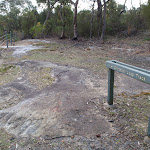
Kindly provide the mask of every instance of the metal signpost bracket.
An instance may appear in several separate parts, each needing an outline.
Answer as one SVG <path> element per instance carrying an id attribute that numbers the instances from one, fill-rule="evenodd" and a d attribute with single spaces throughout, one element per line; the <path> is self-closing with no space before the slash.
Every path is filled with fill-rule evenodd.
<path id="1" fill-rule="evenodd" d="M 109 69 L 108 74 L 108 93 L 107 102 L 109 105 L 113 105 L 113 97 L 114 81 L 114 71 L 116 71 L 124 74 L 128 76 L 136 79 L 140 81 L 145 83 L 150 84 L 150 71 L 148 70 L 143 69 L 130 65 L 114 60 L 110 60 L 112 61 L 107 61 L 106 64 L 107 68 Z M 148 126 L 148 130 L 147 134 L 149 138 L 150 136 L 150 117 L 149 120 Z"/>

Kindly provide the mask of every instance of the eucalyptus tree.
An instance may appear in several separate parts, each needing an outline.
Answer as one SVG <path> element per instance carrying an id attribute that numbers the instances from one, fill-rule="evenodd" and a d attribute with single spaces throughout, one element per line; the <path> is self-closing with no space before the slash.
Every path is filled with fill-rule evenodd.
<path id="1" fill-rule="evenodd" d="M 78 4 L 79 0 L 76 0 L 75 2 L 72 0 L 67 1 L 69 0 L 37 0 L 37 3 L 45 3 L 47 7 L 48 11 L 46 19 L 43 25 L 43 27 L 44 27 L 50 16 L 51 12 L 54 7 L 54 6 L 56 3 L 60 4 L 60 17 L 63 25 L 63 29 L 61 37 L 63 38 L 65 35 L 63 35 L 65 30 L 65 21 L 64 19 L 65 15 L 65 11 L 63 10 L 66 10 L 62 8 L 65 7 L 70 3 L 73 5 L 74 5 L 74 17 L 73 21 L 74 29 L 74 33 L 73 40 L 76 40 L 78 36 L 77 31 L 77 12 Z"/>
<path id="2" fill-rule="evenodd" d="M 98 29 L 99 28 L 102 28 L 98 30 L 101 30 L 101 34 L 100 38 L 101 42 L 103 42 L 106 30 L 106 15 L 107 7 L 107 3 L 108 3 L 112 0 L 106 0 L 108 1 L 104 0 L 103 1 L 101 0 L 97 0 L 98 10 L 99 25 Z"/>
<path id="3" fill-rule="evenodd" d="M 12 9 L 19 9 L 20 11 L 24 9 L 22 9 L 25 5 L 26 4 L 28 5 L 26 6 L 31 6 L 31 1 L 29 0 L 2 0 L 0 3 L 0 12 L 3 14 L 8 14 L 11 10 Z"/>
<path id="4" fill-rule="evenodd" d="M 59 13 L 59 17 L 61 21 L 62 26 L 62 30 L 60 39 L 66 38 L 66 29 L 67 31 L 66 27 L 70 19 L 71 18 L 72 18 L 71 14 L 72 15 L 71 7 L 67 0 L 59 0 L 59 5 L 56 7 L 60 10 L 57 11 L 59 11 L 58 15 Z"/>
<path id="5" fill-rule="evenodd" d="M 33 12 L 35 11 L 27 11 L 25 12 L 24 12 L 21 18 L 21 26 L 22 30 L 24 33 L 24 37 L 26 38 L 30 38 L 31 37 L 30 30 L 33 26 L 37 24 L 37 17 L 35 13 Z"/>
<path id="6" fill-rule="evenodd" d="M 0 12 L 3 17 L 2 16 L 3 20 L 3 24 L 0 24 L 4 27 L 2 28 L 9 31 L 10 30 L 20 30 L 20 17 L 24 9 L 22 8 L 30 7 L 32 6 L 30 1 L 28 0 L 3 0 L 1 1 L 0 2 Z"/>
<path id="7" fill-rule="evenodd" d="M 111 35 L 114 35 L 122 30 L 122 26 L 121 21 L 123 21 L 124 17 L 123 13 L 122 16 L 120 13 L 123 8 L 124 10 L 124 6 L 122 5 L 116 5 L 118 4 L 114 1 L 116 0 L 112 0 L 108 3 L 107 7 L 107 11 L 106 15 L 107 25 L 106 32 Z"/>
<path id="8" fill-rule="evenodd" d="M 78 36 L 77 27 L 77 11 L 79 0 L 76 0 L 75 2 L 72 0 L 70 0 L 70 3 L 74 5 L 74 18 L 73 22 L 74 28 L 74 33 L 73 40 L 77 40 Z"/>
<path id="9" fill-rule="evenodd" d="M 90 30 L 91 25 L 90 27 L 91 21 L 89 18 L 91 18 L 91 11 L 89 10 L 83 10 L 79 12 L 78 15 L 78 35 L 82 37 L 86 37 L 89 38 L 89 32 L 91 29 Z M 93 22 L 95 23 L 94 20 Z"/>
<path id="10" fill-rule="evenodd" d="M 60 0 L 36 0 L 38 4 L 42 4 L 41 3 L 46 5 L 48 12 L 47 10 L 47 15 L 44 23 L 43 26 L 43 28 L 50 17 L 52 10 L 54 7 L 54 5 Z"/>
<path id="11" fill-rule="evenodd" d="M 53 27 L 53 30 L 58 31 L 56 32 L 60 34 L 60 39 L 63 39 L 67 37 L 68 35 L 69 37 L 72 36 L 72 26 L 73 14 L 73 10 L 72 12 L 71 7 L 67 2 L 66 4 L 59 2 L 56 8 L 54 9 L 53 18 L 50 19 L 50 21 L 51 25 L 48 26 L 50 26 L 54 23 L 55 23 L 55 27 Z"/>

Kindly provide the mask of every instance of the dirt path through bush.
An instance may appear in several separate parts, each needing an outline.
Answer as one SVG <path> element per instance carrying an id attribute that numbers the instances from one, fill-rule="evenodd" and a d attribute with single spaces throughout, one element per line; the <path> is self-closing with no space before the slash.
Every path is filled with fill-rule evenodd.
<path id="1" fill-rule="evenodd" d="M 116 128 L 121 125 L 122 119 L 118 117 L 121 110 L 121 108 L 110 110 L 105 109 L 104 104 L 106 102 L 107 92 L 107 70 L 105 67 L 105 57 L 109 58 L 110 53 L 104 50 L 100 47 L 95 47 L 91 46 L 86 49 L 82 42 L 82 47 L 79 42 L 69 51 L 67 43 L 59 44 L 54 42 L 46 41 L 39 41 L 29 40 L 22 43 L 26 45 L 24 49 L 21 49 L 22 54 L 20 55 L 14 55 L 15 57 L 11 58 L 11 54 L 7 59 L 11 65 L 20 68 L 15 77 L 9 83 L 1 85 L 0 90 L 0 127 L 14 137 L 14 138 L 10 147 L 15 149 L 17 144 L 18 149 L 26 149 L 30 147 L 33 149 L 84 149 L 126 149 L 133 146 L 139 149 L 142 145 L 137 143 L 141 140 L 138 140 L 127 139 L 121 132 L 120 128 Z M 115 90 L 115 94 L 117 98 L 120 96 L 127 99 L 131 96 L 141 93 L 141 91 L 149 93 L 150 86 L 116 73 Z M 31 50 L 31 47 L 36 50 L 29 52 L 26 56 L 21 55 L 25 52 Z M 18 47 L 13 47 L 13 51 L 20 53 Z M 86 50 L 81 52 L 81 48 Z M 101 60 L 97 57 L 103 57 Z M 118 49 L 114 49 L 114 51 L 118 51 Z M 28 49 L 28 42 L 30 49 Z M 3 61 L 6 63 L 6 59 Z M 120 101 L 118 103 L 120 107 Z M 127 121 L 126 118 L 123 120 Z M 98 51 L 94 49 L 99 49 Z M 99 53 L 100 50 L 101 56 Z"/>

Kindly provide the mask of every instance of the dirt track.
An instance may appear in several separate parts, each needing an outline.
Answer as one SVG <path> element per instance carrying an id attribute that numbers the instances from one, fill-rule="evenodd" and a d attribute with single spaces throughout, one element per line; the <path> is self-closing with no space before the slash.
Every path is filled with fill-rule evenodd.
<path id="1" fill-rule="evenodd" d="M 104 94 L 104 89 L 100 88 L 96 88 L 91 80 L 95 80 L 94 78 L 92 79 L 91 76 L 82 69 L 79 69 L 71 67 L 62 66 L 58 66 L 54 64 L 41 62 L 26 61 L 19 64 L 23 69 L 41 67 L 48 67 L 52 68 L 55 80 L 55 82 L 50 86 L 44 89 L 40 90 L 36 89 L 36 87 L 32 87 L 23 73 L 21 77 L 20 75 L 21 80 L 16 80 L 6 86 L 2 88 L 1 93 L 6 93 L 1 95 L 1 99 L 5 99 L 9 98 L 7 93 L 12 94 L 16 89 L 22 95 L 22 99 L 14 106 L 0 111 L 1 117 L 0 126 L 6 129 L 11 133 L 17 136 L 27 137 L 31 135 L 36 137 L 37 136 L 43 136 L 48 134 L 50 137 L 61 136 L 71 136 L 75 135 L 92 136 L 96 135 L 97 133 L 101 133 L 109 132 L 110 125 L 109 124 L 104 117 L 101 116 L 99 110 L 96 114 L 93 110 L 95 107 L 91 101 L 94 100 L 99 100 L 100 96 Z M 16 92 L 14 96 L 17 100 L 19 97 Z"/>
<path id="2" fill-rule="evenodd" d="M 45 61 L 25 60 L 13 60 L 11 64 L 17 66 L 21 69 L 21 73 L 11 82 L 0 87 L 0 102 L 2 107 L 0 111 L 0 127 L 4 129 L 9 133 L 15 136 L 18 141 L 18 149 L 23 149 L 19 141 L 25 138 L 27 142 L 24 149 L 30 147 L 33 149 L 77 149 L 75 148 L 84 149 L 120 149 L 118 148 L 127 149 L 133 146 L 139 149 L 141 148 L 137 141 L 133 141 L 124 137 L 122 133 L 121 135 L 119 130 L 113 123 L 112 117 L 109 116 L 104 109 L 104 102 L 106 102 L 107 92 L 107 75 L 104 76 L 105 69 L 100 76 L 87 69 L 83 69 L 78 67 L 73 67 L 69 65 L 61 65 Z M 116 95 L 123 92 L 130 95 L 137 94 L 144 90 L 145 92 L 149 92 L 150 86 L 116 73 L 115 94 Z M 36 82 L 38 72 L 44 68 L 50 68 L 49 72 L 43 76 L 48 80 L 53 79 L 51 83 L 40 86 L 44 81 L 41 78 L 40 84 Z M 30 142 L 34 138 L 39 142 Z M 14 142 L 11 147 L 15 148 Z M 89 59 L 88 61 L 93 61 Z"/>

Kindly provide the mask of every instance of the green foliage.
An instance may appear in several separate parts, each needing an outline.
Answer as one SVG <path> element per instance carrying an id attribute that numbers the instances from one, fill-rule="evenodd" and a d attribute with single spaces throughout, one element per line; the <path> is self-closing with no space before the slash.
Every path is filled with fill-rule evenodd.
<path id="1" fill-rule="evenodd" d="M 29 12 L 25 12 L 22 17 L 21 20 L 21 26 L 24 33 L 25 38 L 30 37 L 31 37 L 30 30 L 35 24 L 36 26 L 37 20 L 36 16 L 33 11 L 27 11 Z"/>
<path id="2" fill-rule="evenodd" d="M 0 9 L 2 14 L 0 18 L 1 25 L 1 29 L 4 30 L 10 31 L 13 30 L 18 30 L 20 26 L 20 19 L 19 15 L 20 13 L 19 6 L 17 6 L 21 3 L 14 3 L 17 5 L 13 5 L 15 4 L 11 2 L 13 1 L 8 2 L 10 1 L 5 2 L 3 0 L 0 4 Z M 6 9 L 3 9 L 4 7 Z M 2 6 L 3 8 L 1 8 Z"/>
<path id="3" fill-rule="evenodd" d="M 128 26 L 128 27 L 132 28 L 139 29 L 143 26 L 143 21 L 140 14 L 140 9 L 137 9 L 133 8 L 133 9 L 128 11 L 126 15 L 126 22 Z"/>
<path id="4" fill-rule="evenodd" d="M 61 31 L 63 30 L 63 26 L 65 23 L 65 31 L 67 36 L 71 36 L 72 32 L 71 32 L 73 28 L 72 29 L 73 25 L 73 13 L 70 6 L 68 5 L 64 5 L 61 9 L 61 6 L 57 6 L 55 10 L 56 11 L 55 16 L 57 19 L 57 21 L 56 19 L 58 26 L 59 24 L 59 28 L 61 29 Z"/>
<path id="5" fill-rule="evenodd" d="M 0 15 L 0 35 L 6 34 L 4 32 L 4 30 L 6 25 L 5 21 L 6 17 L 2 15 Z"/>
<path id="6" fill-rule="evenodd" d="M 114 0 L 110 1 L 110 2 L 107 7 L 107 19 L 106 17 L 107 21 L 106 20 L 107 24 L 107 28 L 106 30 L 109 34 L 113 34 L 120 28 L 118 28 L 120 24 L 120 18 L 119 14 L 117 10 L 117 6 L 115 1 Z"/>
<path id="7" fill-rule="evenodd" d="M 84 11 L 80 11 L 78 14 L 78 32 L 79 36 L 84 37 L 89 37 L 90 33 L 90 24 L 91 12 L 88 10 L 83 10 Z"/>
<path id="8" fill-rule="evenodd" d="M 1 12 L 0 19 L 0 25 L 1 23 L 0 29 L 0 33 L 4 34 L 5 30 L 7 30 L 7 32 L 14 31 L 20 32 L 21 29 L 22 31 L 22 25 L 21 23 L 23 19 L 21 18 L 24 16 L 22 16 L 24 9 L 28 10 L 32 8 L 33 10 L 32 4 L 31 6 L 31 1 L 29 0 L 3 0 L 1 1 L 0 2 L 0 14 Z"/>
<path id="9" fill-rule="evenodd" d="M 30 34 L 31 34 L 33 38 L 40 38 L 42 34 L 42 32 L 44 29 L 44 28 L 40 23 L 39 21 L 37 24 L 30 29 Z"/>
<path id="10" fill-rule="evenodd" d="M 150 41 L 150 37 L 146 37 L 145 39 L 146 41 Z"/>
<path id="11" fill-rule="evenodd" d="M 12 9 L 20 9 L 24 7 L 25 7 L 26 3 L 29 8 L 31 5 L 31 1 L 29 0 L 1 0 L 0 3 L 0 12 L 6 15 L 10 12 L 11 12 Z"/>
<path id="12" fill-rule="evenodd" d="M 145 20 L 147 27 L 150 28 L 150 3 L 149 1 L 148 5 L 143 5 L 142 7 L 142 11 L 143 17 Z"/>
<path id="13" fill-rule="evenodd" d="M 39 13 L 37 21 L 41 23 L 42 25 L 45 21 L 45 19 L 47 15 L 48 12 L 45 8 L 43 11 Z"/>
<path id="14" fill-rule="evenodd" d="M 6 27 L 7 31 L 15 30 L 19 30 L 20 26 L 20 20 L 19 13 L 20 13 L 19 9 L 12 9 L 11 12 L 10 11 L 7 15 L 7 19 L 5 20 L 7 25 Z"/>
<path id="15" fill-rule="evenodd" d="M 50 36 L 48 35 L 56 36 L 60 35 L 61 30 L 60 25 L 59 27 L 57 20 L 56 22 L 56 18 L 52 17 L 50 17 L 52 18 L 48 20 L 45 26 L 45 35 Z"/>
<path id="16" fill-rule="evenodd" d="M 61 32 L 62 32 L 62 28 L 63 24 L 61 20 L 60 13 L 62 13 L 66 16 L 61 16 L 64 18 L 62 18 L 65 23 L 66 36 L 72 36 L 73 32 L 73 13 L 70 7 L 71 6 L 66 6 L 62 8 L 62 12 L 63 11 L 66 13 L 60 12 L 60 6 L 57 6 L 55 9 L 54 13 L 50 15 L 52 16 L 50 18 L 47 22 L 45 26 L 45 35 L 50 36 L 60 36 Z"/>
<path id="17" fill-rule="evenodd" d="M 106 28 L 107 26 L 106 30 L 107 34 L 112 35 L 114 35 L 121 31 L 123 28 L 124 30 L 124 25 L 121 21 L 122 15 L 121 17 L 120 13 L 124 6 L 120 5 L 117 6 L 116 2 L 113 0 L 109 2 L 107 8 L 107 12 L 106 16 L 107 14 L 106 19 L 107 24 Z"/>

